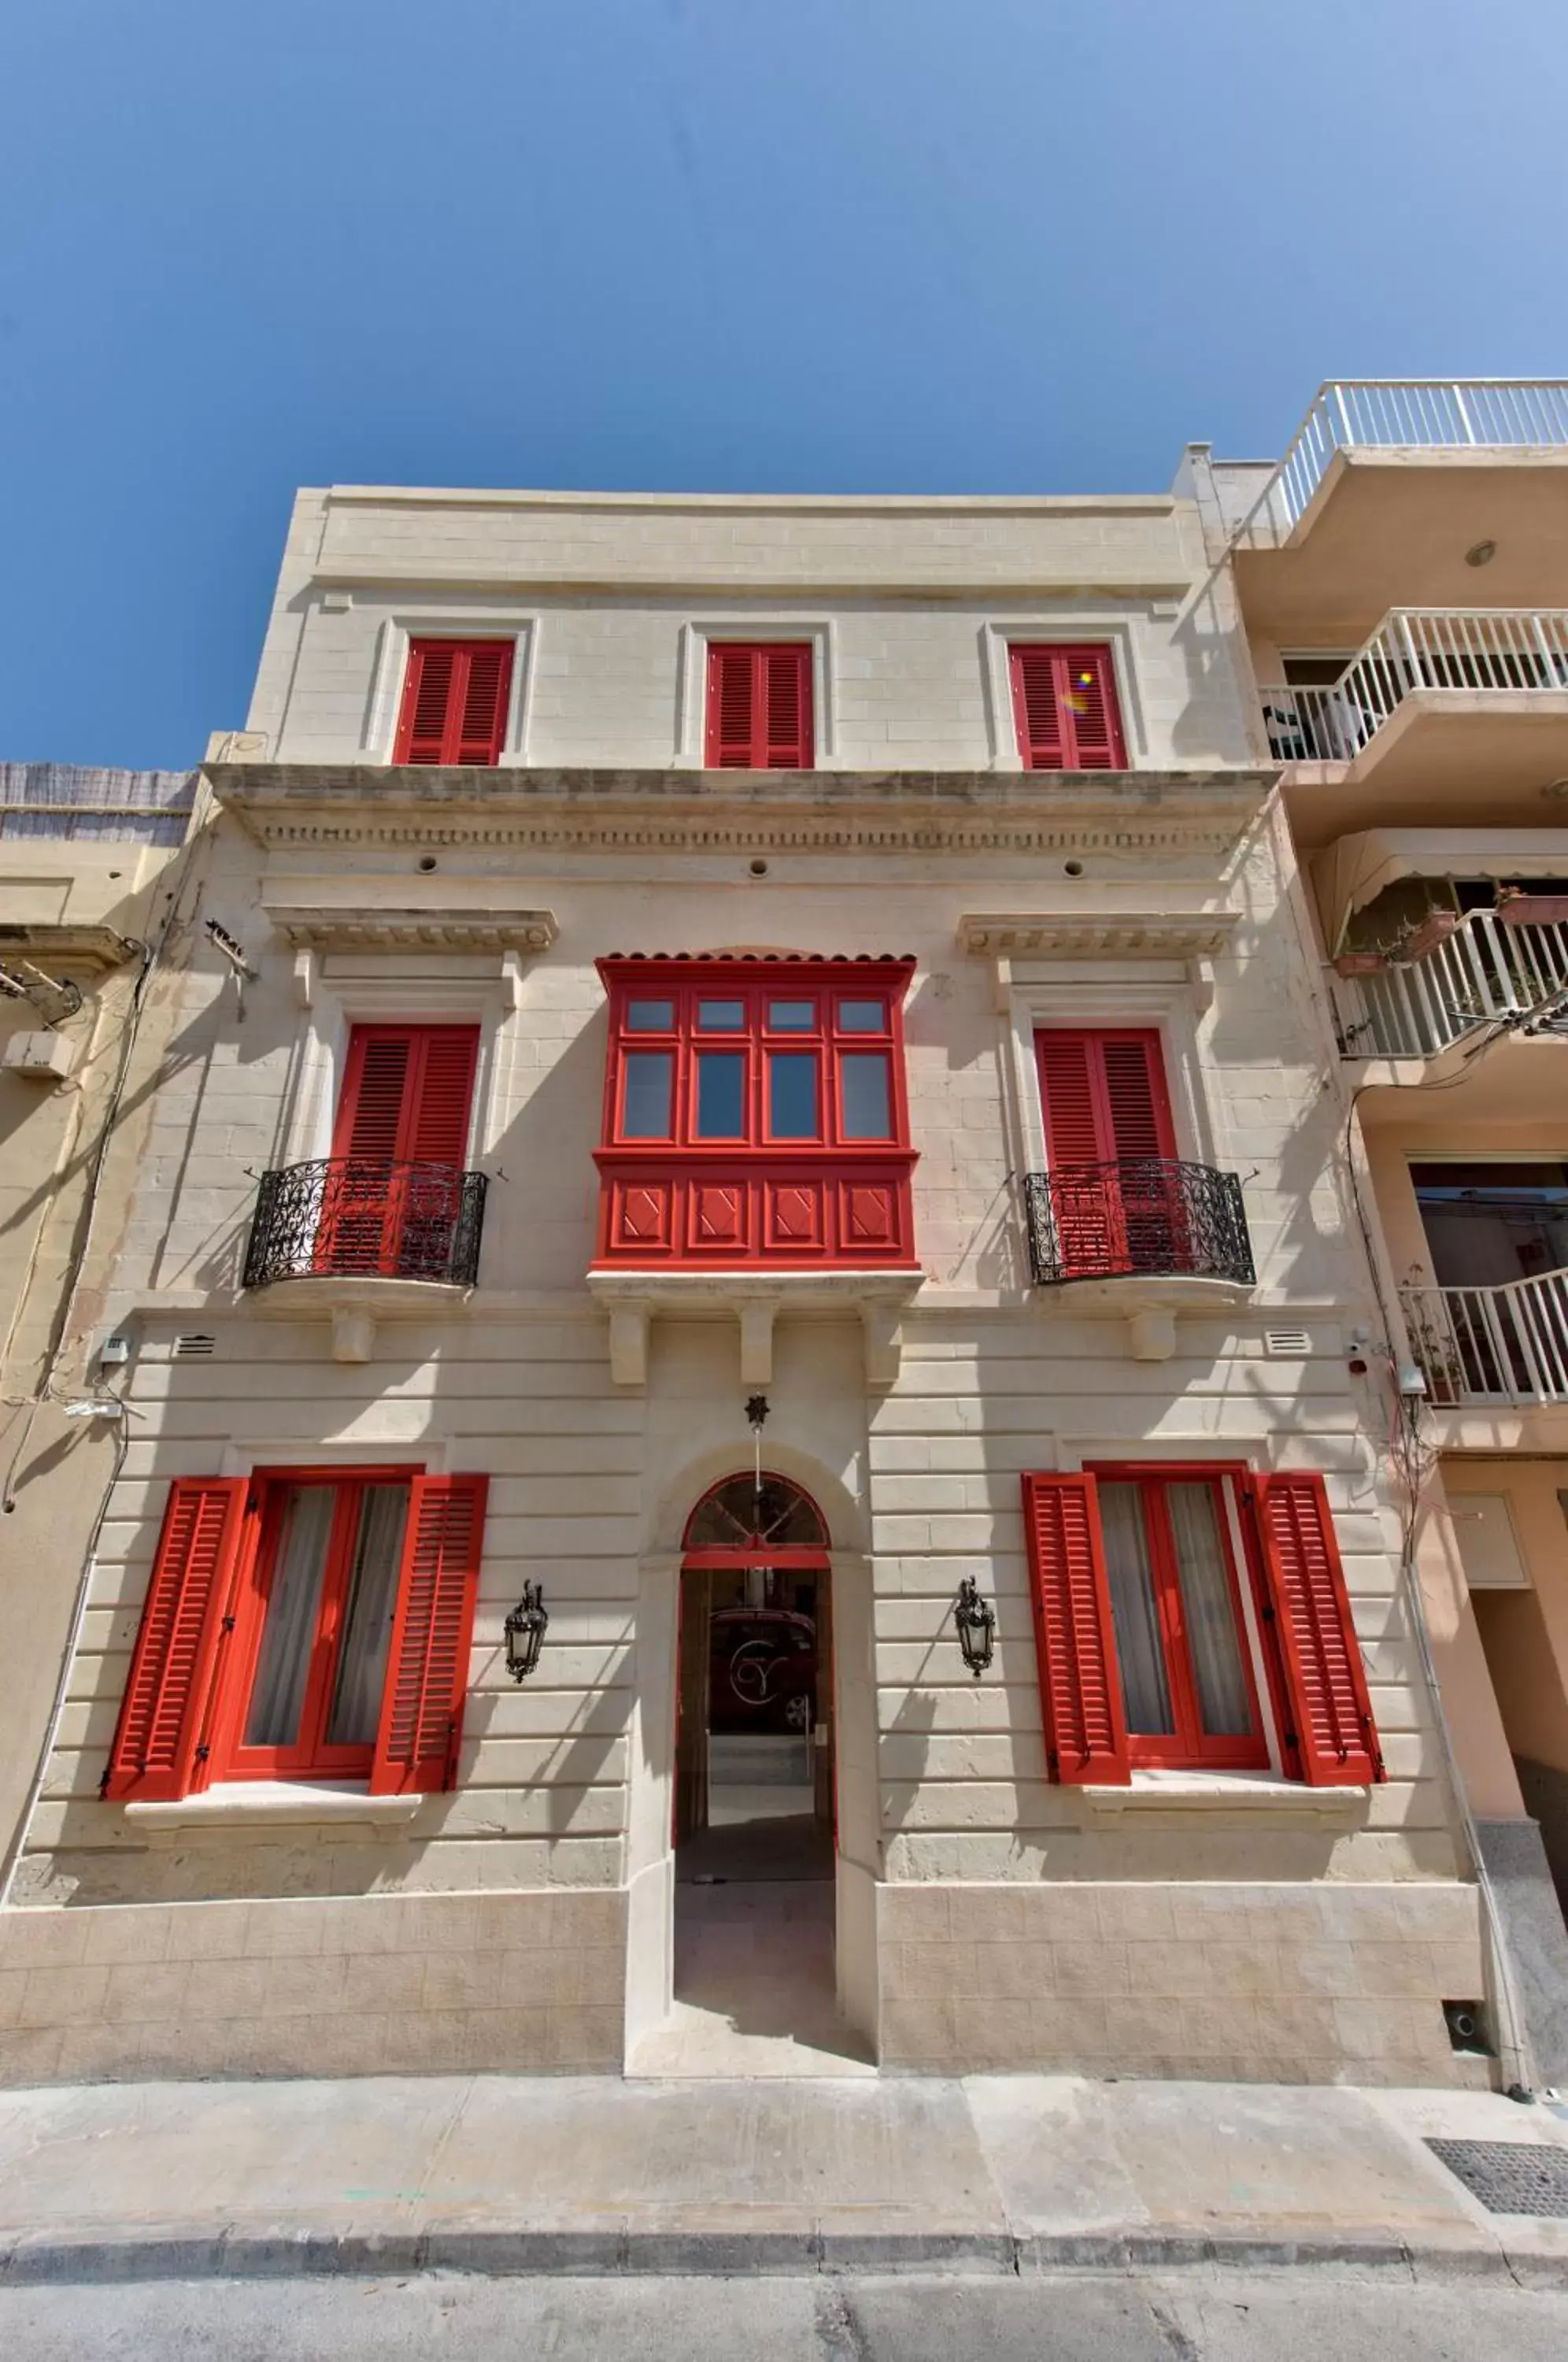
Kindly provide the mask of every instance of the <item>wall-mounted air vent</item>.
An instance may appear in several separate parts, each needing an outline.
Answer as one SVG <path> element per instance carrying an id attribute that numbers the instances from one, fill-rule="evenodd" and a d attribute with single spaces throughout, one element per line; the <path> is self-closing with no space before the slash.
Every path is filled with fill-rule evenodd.
<path id="1" fill-rule="evenodd" d="M 174 1339 L 172 1358 L 182 1360 L 212 1358 L 216 1352 L 216 1339 L 210 1334 L 193 1332 L 179 1335 Z"/>
<path id="2" fill-rule="evenodd" d="M 1302 1357 L 1310 1352 L 1310 1338 L 1306 1330 L 1298 1329 L 1272 1329 L 1264 1333 L 1265 1351 L 1271 1357 Z"/>

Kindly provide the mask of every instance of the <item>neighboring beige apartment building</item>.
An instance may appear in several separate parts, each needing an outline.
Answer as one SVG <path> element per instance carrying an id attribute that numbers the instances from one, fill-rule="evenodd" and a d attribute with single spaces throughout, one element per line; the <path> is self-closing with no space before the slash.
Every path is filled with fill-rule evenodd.
<path id="1" fill-rule="evenodd" d="M 125 1430 L 116 1408 L 84 1417 L 81 1408 L 101 1392 L 96 1357 L 107 1333 L 94 1329 L 92 1282 L 112 1264 L 123 1231 L 123 1200 L 100 1187 L 106 1134 L 118 1117 L 137 1128 L 122 1091 L 138 1028 L 158 992 L 155 955 L 166 930 L 196 786 L 194 772 L 133 772 L 42 763 L 0 763 L 0 1892 L 12 1865 L 69 1656 L 83 1566 Z"/>
<path id="2" fill-rule="evenodd" d="M 1489 1997 L 1479 1903 L 1400 1571 L 1400 1492 L 1382 1445 L 1377 1306 L 1340 1150 L 1343 1120 L 1296 863 L 1231 588 L 1194 496 L 950 500 L 665 497 L 337 487 L 299 495 L 248 727 L 215 742 L 180 991 L 105 1319 L 127 1336 L 126 1454 L 99 1543 L 66 1705 L 0 1937 L 10 2077 L 551 2068 L 660 2073 L 983 2069 L 1485 2083 L 1494 2067 L 1449 2025 Z"/>
<path id="3" fill-rule="evenodd" d="M 1360 1208 L 1378 1258 L 1383 1426 L 1396 1446 L 1449 1726 L 1541 2072 L 1568 2078 L 1568 384 L 1494 381 L 1324 385 L 1277 469 L 1214 462 L 1198 447 L 1183 480 L 1202 498 L 1213 552 L 1231 561 L 1270 754 L 1284 765 L 1282 800 L 1304 875 Z"/>

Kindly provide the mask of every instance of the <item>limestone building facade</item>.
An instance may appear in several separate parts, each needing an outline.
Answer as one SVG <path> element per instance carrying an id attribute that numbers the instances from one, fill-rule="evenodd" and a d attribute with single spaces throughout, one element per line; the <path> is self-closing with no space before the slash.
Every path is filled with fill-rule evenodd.
<path id="1" fill-rule="evenodd" d="M 194 772 L 136 772 L 41 762 L 0 764 L 0 1888 L 12 1871 L 69 1659 L 85 1558 L 123 1431 L 97 1364 L 109 1333 L 99 1325 L 103 1286 L 120 1245 L 122 1202 L 102 1187 L 114 1132 L 137 1133 L 139 1115 L 124 1090 L 141 1027 L 156 1032 L 164 992 L 160 957 L 170 935 L 196 789 Z M 101 1416 L 85 1407 L 104 1396 Z"/>
<path id="2" fill-rule="evenodd" d="M 1195 495 L 1027 500 L 682 499 L 339 487 L 299 495 L 248 724 L 213 743 L 195 912 L 105 1317 L 126 1336 L 126 1451 L 96 1552 L 66 1705 L 0 1932 L 5 2056 L 10 2076 L 489 2069 L 944 2070 L 1007 2067 L 1301 2079 L 1485 2081 L 1489 2061 L 1453 2047 L 1443 2004 L 1486 1998 L 1477 1905 L 1401 1580 L 1399 1506 L 1361 1361 L 1378 1310 L 1337 1148 L 1342 1120 L 1294 855 L 1232 594 Z"/>

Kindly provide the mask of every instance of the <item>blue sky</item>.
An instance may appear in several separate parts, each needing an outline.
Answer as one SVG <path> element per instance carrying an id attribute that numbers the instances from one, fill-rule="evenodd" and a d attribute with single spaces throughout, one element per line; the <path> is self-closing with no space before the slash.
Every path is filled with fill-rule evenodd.
<path id="1" fill-rule="evenodd" d="M 244 714 L 293 488 L 332 480 L 707 489 L 1036 491 L 1164 488 L 1187 438 L 1246 456 L 1282 448 L 1319 380 L 1331 375 L 1568 373 L 1562 228 L 1568 7 L 1549 0 L 15 0 L 0 30 L 0 756 L 182 765 Z"/>

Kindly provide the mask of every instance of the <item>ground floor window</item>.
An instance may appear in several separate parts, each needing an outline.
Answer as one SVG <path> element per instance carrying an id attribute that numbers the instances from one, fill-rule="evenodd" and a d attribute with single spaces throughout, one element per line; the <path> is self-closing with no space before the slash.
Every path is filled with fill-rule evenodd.
<path id="1" fill-rule="evenodd" d="M 1221 1485 L 1214 1478 L 1106 1477 L 1098 1487 L 1131 1759 L 1133 1762 L 1262 1768 L 1269 1758 L 1246 1643 L 1240 1593 L 1228 1537 Z"/>
<path id="2" fill-rule="evenodd" d="M 365 1780 L 372 1792 L 424 1791 L 455 1784 L 479 1574 L 487 1480 L 482 1475 L 431 1476 L 414 1468 L 269 1470 L 251 1478 L 175 1479 L 169 1496 L 104 1787 L 110 1800 L 173 1800 L 225 1779 Z"/>
<path id="3" fill-rule="evenodd" d="M 1125 1785 L 1137 1767 L 1223 1771 L 1274 1768 L 1310 1784 L 1358 1784 L 1384 1777 L 1360 1648 L 1323 1477 L 1312 1472 L 1257 1477 L 1242 1468 L 1112 1467 L 1069 1475 L 1025 1474 L 1023 1497 L 1049 1772 L 1056 1781 Z"/>

